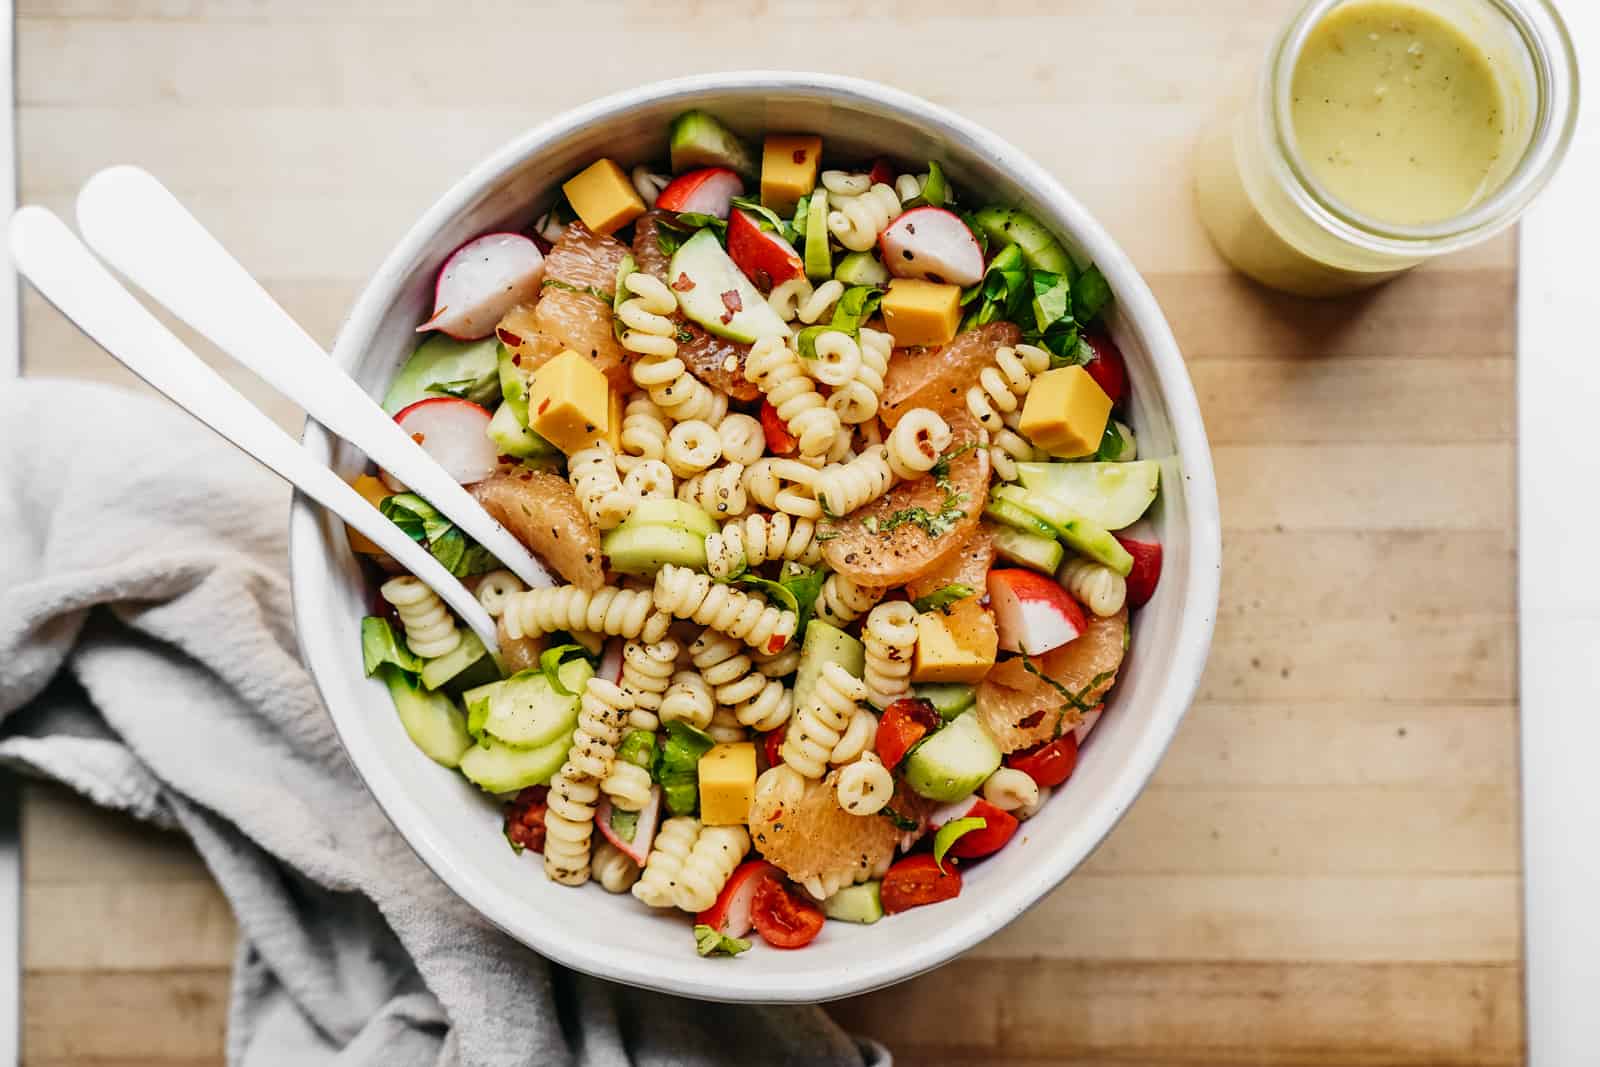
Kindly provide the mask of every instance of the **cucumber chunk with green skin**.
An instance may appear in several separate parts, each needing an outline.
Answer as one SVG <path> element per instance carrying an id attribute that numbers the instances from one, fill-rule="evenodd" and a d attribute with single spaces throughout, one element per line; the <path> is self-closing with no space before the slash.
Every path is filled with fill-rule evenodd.
<path id="1" fill-rule="evenodd" d="M 579 716 L 580 694 L 594 670 L 587 660 L 578 658 L 563 663 L 558 672 L 561 681 L 574 695 L 560 695 L 542 671 L 520 671 L 489 694 L 481 732 L 505 744 L 522 748 L 540 747 L 571 732 Z"/>
<path id="2" fill-rule="evenodd" d="M 1159 488 L 1160 466 L 1155 460 L 1137 460 L 1130 462 L 1089 462 L 1067 463 L 1030 462 L 1018 464 L 1019 480 L 1024 487 L 1055 499 L 1075 514 L 1104 529 L 1113 531 L 1126 528 L 1142 516 L 1156 498 Z"/>
<path id="3" fill-rule="evenodd" d="M 1002 762 L 1001 750 L 973 710 L 962 713 L 946 726 L 929 736 L 912 750 L 905 760 L 904 775 L 907 784 L 921 796 L 942 803 L 950 803 L 973 793 Z"/>
<path id="4" fill-rule="evenodd" d="M 863 924 L 871 924 L 883 917 L 884 913 L 881 902 L 880 881 L 871 881 L 845 887 L 823 902 L 822 907 L 825 916 L 830 919 Z"/>
<path id="5" fill-rule="evenodd" d="M 627 526 L 663 525 L 679 527 L 708 537 L 718 531 L 718 526 L 712 516 L 699 506 L 683 501 L 659 498 L 646 498 L 638 502 L 630 516 L 622 525 Z"/>
<path id="6" fill-rule="evenodd" d="M 571 734 L 569 733 L 543 746 L 535 748 L 518 748 L 497 741 L 486 735 L 460 758 L 459 768 L 466 777 L 485 791 L 496 794 L 513 793 L 530 786 L 548 784 L 563 764 L 571 744 Z"/>
<path id="7" fill-rule="evenodd" d="M 526 428 L 528 421 L 527 398 L 531 375 L 523 370 L 517 362 L 520 357 L 501 343 L 497 348 L 497 366 L 503 406 L 509 408 L 518 424 Z"/>
<path id="8" fill-rule="evenodd" d="M 984 515 L 1002 526 L 1037 537 L 1054 539 L 1056 533 L 1050 525 L 1030 512 L 1004 499 L 993 498 L 985 506 Z"/>
<path id="9" fill-rule="evenodd" d="M 1052 531 L 1047 535 L 1039 535 L 1009 526 L 993 527 L 991 532 L 993 544 L 998 556 L 1012 563 L 1053 575 L 1064 559 L 1064 550 Z"/>
<path id="10" fill-rule="evenodd" d="M 1048 229 L 1019 209 L 991 205 L 980 210 L 972 217 L 995 247 L 1014 244 L 1019 247 L 1028 266 L 1038 270 L 1067 275 L 1070 279 L 1077 271 L 1065 248 Z"/>
<path id="11" fill-rule="evenodd" d="M 912 686 L 913 696 L 929 701 L 944 720 L 950 721 L 976 703 L 976 690 L 972 686 L 956 683 L 923 683 Z"/>
<path id="12" fill-rule="evenodd" d="M 883 264 L 870 252 L 851 252 L 842 257 L 832 275 L 847 286 L 885 286 L 889 284 L 890 276 Z"/>
<path id="13" fill-rule="evenodd" d="M 1054 498 L 1043 493 L 1014 486 L 1005 486 L 995 491 L 996 496 L 1038 516 L 1050 525 L 1060 539 L 1077 552 L 1105 565 L 1124 577 L 1131 572 L 1133 561 L 1131 554 L 1105 529 L 1077 515 Z"/>
<path id="14" fill-rule="evenodd" d="M 756 156 L 744 142 L 718 120 L 706 112 L 695 110 L 678 115 L 672 122 L 669 134 L 669 148 L 672 170 L 675 174 L 701 167 L 727 167 L 748 178 L 758 176 Z"/>
<path id="15" fill-rule="evenodd" d="M 827 222 L 828 206 L 828 193 L 819 185 L 811 194 L 807 208 L 803 257 L 806 276 L 815 283 L 831 278 L 833 269 Z"/>
<path id="16" fill-rule="evenodd" d="M 487 407 L 501 391 L 498 358 L 498 341 L 494 336 L 474 341 L 462 342 L 441 333 L 433 333 L 419 345 L 391 384 L 383 402 L 384 410 L 392 416 L 416 402 L 430 397 L 449 396 L 461 397 Z"/>
<path id="17" fill-rule="evenodd" d="M 498 680 L 499 672 L 492 657 L 476 634 L 463 629 L 460 641 L 455 649 L 445 655 L 426 661 L 421 669 L 421 681 L 426 689 L 439 690 L 448 687 L 458 691 Z"/>
<path id="18" fill-rule="evenodd" d="M 504 402 L 496 409 L 486 432 L 500 453 L 520 459 L 531 459 L 556 456 L 560 452 L 549 442 L 518 420 L 509 402 Z"/>
<path id="19" fill-rule="evenodd" d="M 447 695 L 429 691 L 414 683 L 408 674 L 392 664 L 384 664 L 378 668 L 378 673 L 387 687 L 403 727 L 412 741 L 426 756 L 445 767 L 456 768 L 473 745 L 463 716 Z"/>
<path id="20" fill-rule="evenodd" d="M 853 677 L 862 678 L 865 665 L 865 651 L 862 642 L 829 623 L 813 617 L 807 626 L 793 688 L 794 707 L 799 708 L 806 705 L 826 663 L 838 663 Z"/>
<path id="21" fill-rule="evenodd" d="M 677 526 L 645 524 L 619 526 L 602 536 L 601 545 L 612 569 L 625 574 L 651 575 L 668 563 L 703 571 L 707 565 L 704 535 Z"/>
<path id="22" fill-rule="evenodd" d="M 712 230 L 703 228 L 685 241 L 672 256 L 669 276 L 687 284 L 674 284 L 673 288 L 684 314 L 713 334 L 741 343 L 752 343 L 761 337 L 784 336 L 789 330 L 764 298 L 728 255 Z"/>

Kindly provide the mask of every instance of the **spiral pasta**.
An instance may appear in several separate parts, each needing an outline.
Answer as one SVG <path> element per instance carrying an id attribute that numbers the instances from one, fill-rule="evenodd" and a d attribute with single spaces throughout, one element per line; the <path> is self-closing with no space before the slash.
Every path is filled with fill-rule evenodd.
<path id="1" fill-rule="evenodd" d="M 816 337 L 814 343 L 816 358 L 807 362 L 807 369 L 816 380 L 832 387 L 843 386 L 858 374 L 861 362 L 861 350 L 856 340 L 842 330 L 825 330 Z"/>
<path id="2" fill-rule="evenodd" d="M 525 587 L 515 574 L 503 568 L 490 571 L 480 577 L 475 592 L 475 596 L 487 614 L 497 619 L 504 611 L 507 598 L 513 593 L 522 591 Z"/>
<path id="3" fill-rule="evenodd" d="M 614 528 L 627 518 L 638 499 L 624 489 L 610 444 L 602 439 L 573 453 L 569 458 L 569 479 L 579 502 L 590 519 L 602 530 Z"/>
<path id="4" fill-rule="evenodd" d="M 703 730 L 711 723 L 715 710 L 715 702 L 711 689 L 698 672 L 690 670 L 681 670 L 674 673 L 658 710 L 662 722 L 682 721 Z"/>
<path id="5" fill-rule="evenodd" d="M 765 435 L 758 419 L 749 415 L 735 412 L 725 416 L 717 428 L 723 459 L 747 466 L 760 458 L 766 451 Z"/>
<path id="6" fill-rule="evenodd" d="M 676 423 L 670 431 L 664 459 L 672 473 L 680 478 L 691 476 L 707 469 L 721 459 L 722 451 L 719 431 L 708 423 L 698 420 L 689 420 Z"/>
<path id="7" fill-rule="evenodd" d="M 698 913 L 712 906 L 729 878 L 750 847 L 748 831 L 742 826 L 708 826 L 702 828 L 676 876 L 673 903 L 683 911 Z"/>
<path id="8" fill-rule="evenodd" d="M 819 504 L 825 513 L 832 516 L 845 516 L 881 497 L 893 486 L 895 479 L 887 454 L 887 445 L 872 446 L 848 463 L 829 466 L 820 473 L 816 481 L 816 496 Z"/>
<path id="9" fill-rule="evenodd" d="M 886 460 L 895 477 L 901 480 L 914 479 L 928 472 L 951 443 L 953 434 L 944 418 L 930 409 L 918 407 L 905 412 L 891 432 L 886 443 Z"/>
<path id="10" fill-rule="evenodd" d="M 865 653 L 864 680 L 868 690 L 868 700 L 878 708 L 884 708 L 909 693 L 911 665 L 917 638 L 916 609 L 906 601 L 891 601 L 875 606 L 868 616 L 862 631 Z"/>
<path id="11" fill-rule="evenodd" d="M 606 891 L 617 894 L 627 892 L 640 876 L 640 868 L 634 860 L 608 841 L 601 841 L 595 846 L 591 860 L 591 869 L 593 877 Z"/>
<path id="12" fill-rule="evenodd" d="M 838 573 L 828 575 L 814 605 L 815 616 L 835 626 L 843 627 L 867 611 L 881 599 L 886 590 L 880 587 L 864 586 Z"/>
<path id="13" fill-rule="evenodd" d="M 832 310 L 845 291 L 845 285 L 836 279 L 830 279 L 814 289 L 809 280 L 802 275 L 779 284 L 773 288 L 768 298 L 769 307 L 786 323 L 797 319 L 807 324 L 817 323 Z"/>
<path id="14" fill-rule="evenodd" d="M 982 792 L 984 799 L 1003 811 L 1012 812 L 1038 804 L 1040 789 L 1034 779 L 1023 771 L 1008 767 L 1001 767 L 993 772 L 983 783 Z"/>
<path id="15" fill-rule="evenodd" d="M 769 605 L 761 598 L 724 585 L 716 584 L 709 577 L 669 563 L 658 572 L 654 592 L 655 603 L 659 610 L 678 618 L 691 619 L 699 625 L 710 627 L 753 646 L 771 651 L 781 650 L 795 633 L 798 621 L 795 613 Z"/>
<path id="16" fill-rule="evenodd" d="M 636 501 L 655 498 L 670 499 L 674 496 L 676 485 L 673 473 L 667 464 L 659 460 L 638 460 L 623 478 L 622 489 Z"/>
<path id="17" fill-rule="evenodd" d="M 646 460 L 662 460 L 665 454 L 668 432 L 665 415 L 645 391 L 637 391 L 630 394 L 625 405 L 619 438 L 622 453 L 615 458 L 620 470 L 628 471 L 639 462 Z"/>
<path id="18" fill-rule="evenodd" d="M 797 438 L 799 454 L 813 456 L 825 454 L 841 429 L 839 416 L 828 407 L 805 372 L 799 357 L 783 338 L 767 337 L 757 341 L 746 358 L 745 377 L 760 388 L 790 432 Z"/>
<path id="19" fill-rule="evenodd" d="M 698 819 L 686 815 L 664 820 L 655 837 L 642 874 L 632 887 L 633 896 L 650 907 L 671 907 L 674 903 L 676 881 L 702 830 Z"/>
<path id="20" fill-rule="evenodd" d="M 680 650 L 680 644 L 670 636 L 654 643 L 628 641 L 624 646 L 620 683 L 633 699 L 634 707 L 628 723 L 635 729 L 654 731 L 658 725 L 657 713 L 665 693 L 670 684 Z"/>
<path id="21" fill-rule="evenodd" d="M 714 577 L 726 578 L 747 568 L 756 568 L 769 561 L 783 560 L 815 565 L 821 559 L 821 547 L 816 538 L 816 525 L 811 519 L 794 519 L 782 512 L 773 514 L 756 513 L 725 523 L 719 532 L 712 534 L 706 541 L 708 569 Z"/>
<path id="22" fill-rule="evenodd" d="M 1003 346 L 996 350 L 994 364 L 986 367 L 980 372 L 978 383 L 969 388 L 966 395 L 967 408 L 976 420 L 992 433 L 998 433 L 1003 427 L 1001 416 L 1017 410 L 1036 376 L 1050 368 L 1050 353 L 1034 345 L 1020 344 L 1015 346 Z"/>
<path id="23" fill-rule="evenodd" d="M 866 697 L 866 686 L 837 663 L 825 663 L 813 689 L 810 701 L 795 712 L 780 748 L 784 763 L 807 779 L 820 779 L 826 771 L 831 752 L 841 739 L 856 708 L 856 703 Z"/>
<path id="24" fill-rule="evenodd" d="M 1122 610 L 1126 600 L 1126 579 L 1105 565 L 1083 557 L 1074 557 L 1065 564 L 1058 574 L 1058 579 L 1071 595 L 1086 606 L 1097 616 L 1110 617 Z"/>
<path id="25" fill-rule="evenodd" d="M 651 593 L 608 586 L 590 592 L 571 585 L 528 590 L 508 597 L 502 621 L 510 638 L 534 637 L 557 631 L 584 632 L 642 640 L 649 644 L 665 637 L 670 618 L 653 608 Z"/>
<path id="26" fill-rule="evenodd" d="M 752 649 L 751 654 L 753 661 L 760 672 L 770 678 L 781 678 L 794 674 L 798 668 L 801 656 L 801 649 L 797 643 L 791 642 L 785 649 L 777 653 L 767 653 L 761 650 Z"/>
<path id="27" fill-rule="evenodd" d="M 1036 461 L 1045 457 L 1019 432 L 1020 412 L 1013 412 L 1002 416 L 1002 429 L 992 433 L 987 428 L 980 431 L 986 441 L 992 468 L 997 479 L 1003 482 L 1014 482 L 1019 476 L 1018 463 Z"/>
<path id="28" fill-rule="evenodd" d="M 653 783 L 649 771 L 637 764 L 624 760 L 618 760 L 613 763 L 610 773 L 602 780 L 601 788 L 617 810 L 635 812 L 642 810 L 649 801 Z"/>
<path id="29" fill-rule="evenodd" d="M 747 467 L 743 482 L 750 499 L 763 508 L 788 514 L 797 518 L 816 519 L 821 516 L 821 507 L 815 497 L 815 486 L 819 471 L 794 459 L 779 457 L 766 457 Z"/>
<path id="30" fill-rule="evenodd" d="M 732 725 L 763 730 L 775 729 L 788 720 L 792 705 L 788 690 L 781 682 L 769 678 L 758 670 L 743 643 L 707 628 L 696 640 L 690 648 L 693 663 L 705 683 L 712 687 L 718 710 L 731 709 Z"/>
<path id="31" fill-rule="evenodd" d="M 835 792 L 841 806 L 850 814 L 864 816 L 875 814 L 885 807 L 893 795 L 895 787 L 892 775 L 875 754 L 868 751 L 858 760 L 842 768 L 835 783 Z"/>
<path id="32" fill-rule="evenodd" d="M 840 739 L 830 751 L 828 759 L 833 765 L 845 765 L 855 761 L 874 748 L 878 725 L 877 715 L 866 709 L 858 708 L 851 716 Z"/>
<path id="33" fill-rule="evenodd" d="M 748 510 L 749 496 L 744 483 L 746 468 L 741 462 L 729 462 L 709 469 L 684 480 L 678 487 L 677 496 L 679 500 L 694 504 L 715 518 L 729 519 L 742 515 Z"/>
<path id="34" fill-rule="evenodd" d="M 381 596 L 395 608 L 405 631 L 407 645 L 413 653 L 424 658 L 435 658 L 450 653 L 460 644 L 461 634 L 452 616 L 439 596 L 421 580 L 408 575 L 389 579 L 380 588 Z"/>
<path id="35" fill-rule="evenodd" d="M 664 415 L 678 421 L 700 420 L 715 426 L 727 412 L 728 397 L 696 379 L 677 356 L 676 327 L 669 316 L 677 311 L 677 301 L 665 283 L 644 272 L 636 271 L 624 278 L 623 287 L 634 296 L 622 302 L 615 314 L 623 325 L 621 344 L 624 349 L 639 356 L 630 369 L 635 385 L 646 391 Z"/>
<path id="36" fill-rule="evenodd" d="M 561 884 L 578 885 L 588 880 L 590 843 L 600 783 L 611 771 L 623 727 L 633 700 L 618 686 L 597 677 L 590 677 L 580 699 L 580 713 L 566 761 L 551 781 L 547 802 L 544 863 L 547 876 Z"/>
<path id="37" fill-rule="evenodd" d="M 861 361 L 855 376 L 844 385 L 835 389 L 828 399 L 829 408 L 836 412 L 842 424 L 853 425 L 864 423 L 877 415 L 893 344 L 892 335 L 863 327 L 857 332 L 857 341 L 861 356 Z"/>
<path id="38" fill-rule="evenodd" d="M 878 183 L 855 195 L 842 194 L 830 189 L 829 210 L 827 217 L 828 229 L 845 248 L 854 251 L 866 251 L 876 244 L 879 235 L 890 221 L 902 214 L 901 202 L 894 189 L 882 183 Z"/>
<path id="39" fill-rule="evenodd" d="M 734 743 L 748 740 L 748 733 L 745 727 L 739 722 L 733 709 L 719 704 L 715 708 L 711 721 L 705 729 L 706 733 L 717 743 Z"/>
<path id="40" fill-rule="evenodd" d="M 646 165 L 639 165 L 632 168 L 630 175 L 631 184 L 647 208 L 654 208 L 659 193 L 672 181 L 671 176 L 652 172 Z"/>

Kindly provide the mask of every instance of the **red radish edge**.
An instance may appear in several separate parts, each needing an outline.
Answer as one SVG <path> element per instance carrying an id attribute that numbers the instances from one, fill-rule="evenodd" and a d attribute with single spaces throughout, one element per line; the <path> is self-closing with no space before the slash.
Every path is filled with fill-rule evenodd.
<path id="1" fill-rule="evenodd" d="M 905 212 L 892 221 L 878 237 L 884 266 L 896 277 L 922 278 L 966 287 L 980 282 L 985 271 L 982 248 L 961 217 L 943 208 L 924 206 Z"/>
<path id="2" fill-rule="evenodd" d="M 1088 626 L 1082 609 L 1062 587 L 1050 579 L 1031 571 L 1016 569 L 992 570 L 988 577 L 987 586 L 999 633 L 999 642 L 1001 650 L 1040 655 L 1076 639 Z"/>
<path id="3" fill-rule="evenodd" d="M 1080 747 L 1102 715 L 1104 710 L 1103 706 L 1098 706 L 1084 713 L 1082 721 L 1074 728 L 1075 738 Z"/>
<path id="4" fill-rule="evenodd" d="M 498 452 L 486 433 L 491 419 L 490 413 L 480 405 L 456 397 L 429 397 L 409 405 L 394 416 L 395 420 L 423 450 L 461 484 L 471 484 L 493 474 L 498 465 Z M 399 481 L 384 471 L 383 478 L 392 488 Z"/>
<path id="5" fill-rule="evenodd" d="M 614 638 L 607 641 L 604 646 L 600 663 L 597 673 L 600 678 L 614 684 L 620 684 L 623 664 L 623 644 L 620 639 Z"/>
<path id="6" fill-rule="evenodd" d="M 734 211 L 730 214 L 727 238 L 727 247 L 730 258 L 758 289 L 768 293 L 774 286 L 801 276 L 804 269 L 801 258 L 791 245 L 775 232 L 763 230 L 743 211 Z"/>
<path id="7" fill-rule="evenodd" d="M 438 330 L 458 340 L 476 340 L 492 333 L 496 324 L 511 307 L 537 297 L 545 266 L 543 252 L 535 241 L 524 234 L 498 231 L 473 238 L 459 246 L 445 259 L 436 277 L 434 310 L 430 318 L 415 329 L 418 333 Z M 516 272 L 504 269 L 487 284 L 475 278 L 460 278 L 465 272 L 465 264 L 458 266 L 458 260 L 476 244 L 499 241 L 485 253 L 506 258 L 521 254 L 523 261 Z M 474 281 L 489 291 L 480 294 L 452 295 L 447 287 L 457 282 L 466 288 Z M 457 307 L 465 306 L 467 310 L 457 310 L 452 316 L 452 299 Z"/>
<path id="8" fill-rule="evenodd" d="M 756 892 L 765 879 L 780 877 L 779 869 L 769 862 L 762 860 L 751 860 L 740 865 L 729 878 L 712 907 L 701 912 L 696 919 L 697 924 L 704 924 L 729 937 L 744 938 L 753 928 L 753 904 Z"/>
<path id="9" fill-rule="evenodd" d="M 659 787 L 652 786 L 650 799 L 639 813 L 633 841 L 623 840 L 610 825 L 613 806 L 609 796 L 601 795 L 596 807 L 595 824 L 608 841 L 642 867 L 646 862 L 656 829 L 661 805 Z"/>
<path id="10" fill-rule="evenodd" d="M 736 172 L 727 168 L 702 168 L 678 176 L 659 193 L 655 204 L 659 209 L 677 212 L 690 212 L 709 215 L 724 219 L 729 217 L 732 197 L 744 194 L 743 182 Z"/>

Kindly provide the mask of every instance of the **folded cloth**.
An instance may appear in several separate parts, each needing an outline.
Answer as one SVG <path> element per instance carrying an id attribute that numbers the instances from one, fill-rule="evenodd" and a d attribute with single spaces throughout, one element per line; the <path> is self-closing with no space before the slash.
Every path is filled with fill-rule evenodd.
<path id="1" fill-rule="evenodd" d="M 381 1063 L 385 1066 L 734 1063 L 862 1065 L 865 1055 L 819 1008 L 717 1005 L 640 991 L 571 972 L 541 957 L 486 923 L 418 860 L 361 786 L 294 651 L 285 563 L 288 488 L 173 407 L 112 387 L 36 379 L 0 384 L 0 762 L 61 781 L 97 803 L 188 834 L 232 904 L 240 928 L 227 1047 L 229 1063 L 247 1067 Z"/>

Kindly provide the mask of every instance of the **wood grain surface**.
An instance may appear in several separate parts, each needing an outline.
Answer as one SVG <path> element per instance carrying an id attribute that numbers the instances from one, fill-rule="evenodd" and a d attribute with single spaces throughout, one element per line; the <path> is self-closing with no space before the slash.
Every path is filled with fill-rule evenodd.
<path id="1" fill-rule="evenodd" d="M 1155 1064 L 1497 1064 L 1522 1062 L 1513 517 L 1515 246 L 1508 236 L 1354 299 L 1319 304 L 1268 294 L 1230 274 L 1208 246 L 1192 211 L 1185 158 L 1192 139 L 1292 5 L 1285 0 L 896 0 L 883 4 L 588 3 L 545 7 L 506 0 L 18 0 L 21 187 L 24 199 L 68 213 L 78 185 L 103 164 L 138 161 L 163 177 L 319 339 L 330 341 L 359 284 L 418 213 L 469 164 L 529 124 L 605 92 L 688 71 L 805 65 L 877 78 L 955 108 L 1030 151 L 1097 213 L 1145 272 L 1173 323 L 1202 400 L 1221 484 L 1226 562 L 1216 644 L 1198 702 L 1147 793 L 1079 873 L 1024 918 L 956 963 L 900 987 L 835 1005 L 840 1020 L 891 1043 L 907 1063 L 1068 1061 Z M 31 788 L 25 805 L 25 1057 L 30 1065 L 220 1063 L 235 930 L 224 899 L 184 842 L 101 813 L 53 788 Z M 125 382 L 126 375 L 30 292 L 25 301 L 25 372 Z M 289 425 L 299 414 L 273 398 L 267 406 Z M 265 394 L 226 362 L 225 375 Z"/>

